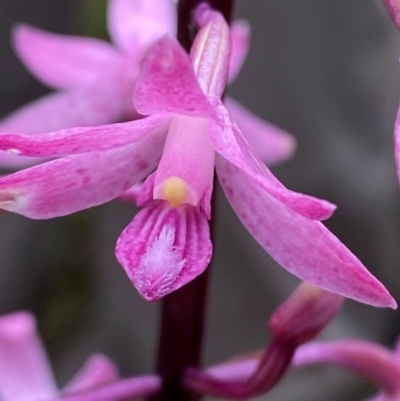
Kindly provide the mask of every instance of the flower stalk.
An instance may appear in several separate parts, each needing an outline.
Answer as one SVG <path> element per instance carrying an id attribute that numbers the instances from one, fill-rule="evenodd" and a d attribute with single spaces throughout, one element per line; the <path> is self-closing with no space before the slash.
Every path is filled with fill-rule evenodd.
<path id="1" fill-rule="evenodd" d="M 157 360 L 157 371 L 163 382 L 162 391 L 151 401 L 165 401 L 169 400 L 182 401 L 198 401 L 202 396 L 195 391 L 184 387 L 183 382 L 184 373 L 189 367 L 196 368 L 200 366 L 204 329 L 205 312 L 207 297 L 208 280 L 210 267 L 198 277 L 180 289 L 166 296 L 163 300 L 162 306 L 159 345 Z M 179 0 L 178 5 L 178 27 L 177 34 L 179 42 L 189 52 L 193 43 L 195 32 L 195 27 L 192 14 L 196 7 L 200 4 L 202 0 Z M 213 0 L 208 2 L 210 7 L 221 12 L 227 21 L 230 21 L 233 5 L 233 0 Z M 210 227 L 212 233 L 213 220 L 210 220 Z"/>

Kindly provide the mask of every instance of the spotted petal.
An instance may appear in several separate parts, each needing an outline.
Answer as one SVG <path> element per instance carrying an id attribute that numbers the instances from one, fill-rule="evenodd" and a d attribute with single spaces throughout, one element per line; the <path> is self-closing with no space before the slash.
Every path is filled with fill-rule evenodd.
<path id="1" fill-rule="evenodd" d="M 148 301 L 154 301 L 181 287 L 193 279 L 205 270 L 210 261 L 212 248 L 208 223 L 206 218 L 197 208 L 187 205 L 182 205 L 176 208 L 172 208 L 165 202 L 161 201 L 146 207 L 137 214 L 131 223 L 122 233 L 117 243 L 116 256 L 139 293 Z"/>
<path id="2" fill-rule="evenodd" d="M 148 118 L 125 123 L 112 124 L 90 127 L 82 127 L 72 128 L 36 135 L 0 134 L 0 149 L 25 156 L 54 157 L 96 151 L 103 151 L 126 146 L 144 139 L 149 135 L 162 135 L 167 133 L 170 116 L 165 114 L 159 114 Z"/>
<path id="3" fill-rule="evenodd" d="M 6 210 L 18 213 L 34 219 L 45 219 L 65 215 L 110 201 L 123 193 L 136 183 L 140 181 L 156 167 L 162 152 L 165 136 L 152 134 L 139 143 L 122 148 L 114 149 L 102 152 L 93 152 L 70 156 L 39 165 L 13 174 L 0 179 L 0 207 Z"/>
<path id="4" fill-rule="evenodd" d="M 297 213 L 256 182 L 253 177 L 243 170 L 234 165 L 219 154 L 216 159 L 217 174 L 227 197 L 236 213 L 244 225 L 263 248 L 283 267 L 304 281 L 312 283 L 322 288 L 368 304 L 384 307 L 396 307 L 396 303 L 382 284 L 368 272 L 362 264 L 322 223 L 311 220 Z"/>
<path id="5" fill-rule="evenodd" d="M 39 79 L 45 84 L 55 88 L 68 88 L 75 87 L 95 81 L 102 77 L 115 75 L 123 62 L 123 58 L 111 45 L 106 42 L 91 38 L 73 37 L 51 33 L 23 24 L 18 24 L 13 32 L 13 43 L 16 52 L 27 68 Z"/>
<path id="6" fill-rule="evenodd" d="M 217 124 L 210 125 L 210 139 L 214 147 L 217 152 L 251 177 L 254 182 L 296 212 L 308 218 L 316 220 L 323 220 L 329 218 L 337 207 L 329 202 L 306 195 L 288 190 L 255 155 L 240 131 L 235 124 L 231 121 L 225 108 L 221 105 L 219 109 L 225 120 L 225 129 L 221 130 Z"/>

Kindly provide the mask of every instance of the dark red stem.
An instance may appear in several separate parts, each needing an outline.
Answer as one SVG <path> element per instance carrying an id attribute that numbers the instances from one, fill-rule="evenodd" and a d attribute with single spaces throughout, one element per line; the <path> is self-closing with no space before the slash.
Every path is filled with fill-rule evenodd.
<path id="1" fill-rule="evenodd" d="M 183 388 L 183 379 L 186 369 L 190 367 L 196 368 L 200 366 L 201 354 L 203 342 L 204 325 L 208 283 L 210 266 L 205 272 L 184 287 L 165 297 L 163 301 L 157 364 L 157 372 L 161 376 L 163 383 L 162 389 L 158 396 L 154 397 L 151 401 L 199 401 L 202 396 L 193 390 Z M 192 18 L 192 12 L 202 0 L 180 0 L 178 4 L 178 40 L 189 53 L 196 31 Z M 214 9 L 218 10 L 224 15 L 229 23 L 233 5 L 233 0 L 209 0 L 208 4 Z M 212 221 L 209 228 L 213 231 Z"/>

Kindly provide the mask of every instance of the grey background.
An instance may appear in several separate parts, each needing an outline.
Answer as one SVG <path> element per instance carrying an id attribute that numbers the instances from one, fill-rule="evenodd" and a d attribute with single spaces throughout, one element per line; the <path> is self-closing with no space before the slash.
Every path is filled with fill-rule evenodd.
<path id="1" fill-rule="evenodd" d="M 399 199 L 394 163 L 392 131 L 398 102 L 400 37 L 378 0 L 237 0 L 235 16 L 251 21 L 253 36 L 251 51 L 242 72 L 228 91 L 253 111 L 293 133 L 300 144 L 294 160 L 273 169 L 279 178 L 290 188 L 328 199 L 339 205 L 338 212 L 326 224 L 385 284 L 396 298 L 400 300 Z M 70 217 L 38 222 L 9 214 L 0 215 L 0 313 L 26 308 L 35 312 L 60 383 L 65 382 L 89 354 L 96 351 L 106 352 L 117 361 L 124 376 L 149 371 L 153 365 L 159 305 L 148 305 L 136 294 L 114 256 L 114 245 L 119 234 L 132 218 L 136 210 L 132 205 L 114 202 Z M 205 363 L 210 364 L 232 356 L 262 348 L 268 338 L 266 322 L 273 309 L 288 296 L 298 282 L 270 259 L 243 228 L 219 190 L 216 214 L 218 219 L 209 309 Z M 21 66 L 9 47 L 9 29 L 12 23 L 22 21 L 59 33 L 88 33 L 100 25 L 93 13 L 101 0 L 0 0 L 0 116 L 46 92 Z M 319 368 L 291 373 L 269 394 L 261 398 L 267 400 L 357 400 L 374 390 L 353 375 L 333 368 Z M 348 300 L 342 313 L 323 335 L 330 338 L 361 337 L 391 344 L 400 330 L 399 312 L 371 308 Z"/>

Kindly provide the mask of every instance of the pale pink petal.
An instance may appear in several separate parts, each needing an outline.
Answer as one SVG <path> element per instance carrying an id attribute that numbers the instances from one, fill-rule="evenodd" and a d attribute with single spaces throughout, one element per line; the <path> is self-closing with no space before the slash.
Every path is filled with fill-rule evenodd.
<path id="1" fill-rule="evenodd" d="M 25 156 L 52 157 L 83 153 L 94 151 L 103 151 L 115 148 L 122 147 L 141 140 L 147 136 L 153 134 L 166 134 L 168 128 L 170 116 L 162 114 L 158 114 L 147 118 L 125 123 L 111 124 L 89 127 L 84 127 L 70 128 L 52 132 L 34 135 L 0 134 L 0 149 L 11 153 Z"/>
<path id="2" fill-rule="evenodd" d="M 221 105 L 219 109 L 225 120 L 225 129 L 221 130 L 217 124 L 210 124 L 210 139 L 216 151 L 243 171 L 258 185 L 270 194 L 285 204 L 296 212 L 310 219 L 317 220 L 323 220 L 329 218 L 337 207 L 332 203 L 310 196 L 288 190 L 255 155 L 239 130 L 236 125 L 232 123 L 225 108 Z"/>
<path id="3" fill-rule="evenodd" d="M 131 114 L 134 109 L 131 99 L 134 83 L 128 73 L 122 75 L 79 88 L 53 93 L 20 108 L 0 121 L 0 132 L 24 134 L 28 135 L 75 127 L 98 125 L 110 123 L 120 120 L 122 115 L 130 111 L 132 119 L 139 117 Z"/>
<path id="4" fill-rule="evenodd" d="M 395 308 L 397 304 L 382 284 L 374 278 L 356 257 L 321 223 L 302 216 L 279 200 L 259 184 L 246 172 L 237 167 L 218 154 L 216 160 L 217 173 L 225 193 L 234 210 L 244 225 L 263 248 L 283 267 L 301 279 L 323 288 L 347 297 L 372 305 L 384 307 L 389 306 Z"/>
<path id="5" fill-rule="evenodd" d="M 194 73 L 189 57 L 185 51 L 173 37 L 165 36 L 153 45 L 148 54 L 144 62 L 141 75 L 140 75 L 135 89 L 134 98 L 134 105 L 139 114 L 148 115 L 161 112 L 168 112 L 202 117 L 206 116 L 215 115 L 214 109 L 209 102 L 200 88 Z"/>
<path id="6" fill-rule="evenodd" d="M 3 401 L 35 401 L 49 399 L 57 398 L 58 392 L 45 351 L 37 334 L 35 318 L 32 315 L 26 312 L 17 313 L 6 315 L 0 318 L 0 399 Z"/>
<path id="7" fill-rule="evenodd" d="M 69 88 L 95 81 L 102 77 L 113 76 L 120 69 L 124 58 L 108 43 L 94 38 L 72 37 L 51 33 L 23 24 L 18 24 L 13 32 L 13 43 L 16 52 L 25 65 L 37 78 L 50 87 L 61 88 Z"/>
<path id="8" fill-rule="evenodd" d="M 123 50 L 128 53 L 133 54 L 137 60 L 140 60 L 151 45 L 158 39 L 165 34 L 169 34 L 175 36 L 176 30 L 176 14 L 174 0 L 110 0 L 108 8 L 108 28 L 110 35 L 115 43 Z"/>
<path id="9" fill-rule="evenodd" d="M 247 56 L 250 44 L 250 26 L 248 22 L 244 20 L 234 20 L 231 26 L 231 30 L 232 50 L 230 63 L 229 70 L 229 74 L 228 81 L 231 82 L 235 80 Z"/>
<path id="10" fill-rule="evenodd" d="M 206 218 L 197 208 L 187 205 L 182 205 L 176 208 L 172 208 L 165 202 L 161 201 L 147 207 L 138 213 L 130 224 L 123 232 L 117 242 L 116 253 L 118 259 L 139 293 L 148 301 L 154 301 L 181 287 L 202 273 L 207 267 L 210 261 L 212 248 L 208 223 Z"/>
<path id="11" fill-rule="evenodd" d="M 63 390 L 63 394 L 67 394 L 86 390 L 94 388 L 98 386 L 112 382 L 119 378 L 118 369 L 114 362 L 104 355 L 100 354 L 94 354 L 85 363 L 85 364 L 66 386 Z"/>
<path id="12" fill-rule="evenodd" d="M 156 167 L 162 152 L 165 136 L 157 134 L 158 135 L 150 135 L 139 143 L 125 147 L 102 152 L 95 152 L 71 156 L 45 163 L 13 174 L 0 179 L 0 208 L 21 214 L 31 218 L 44 219 L 65 215 L 110 201 L 123 193 L 136 183 L 140 181 Z"/>
<path id="13" fill-rule="evenodd" d="M 281 162 L 293 156 L 296 146 L 296 141 L 292 135 L 254 115 L 248 110 L 230 97 L 224 98 L 224 104 L 230 114 L 232 119 L 236 124 L 251 147 L 253 151 L 261 160 L 269 165 Z"/>
<path id="14" fill-rule="evenodd" d="M 190 56 L 197 79 L 201 88 L 211 102 L 219 102 L 225 89 L 228 78 L 229 66 L 231 55 L 231 36 L 229 27 L 221 13 L 215 11 L 203 2 L 195 11 L 195 19 L 200 27 L 190 51 Z"/>

